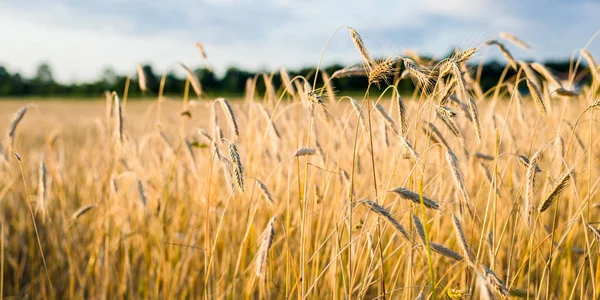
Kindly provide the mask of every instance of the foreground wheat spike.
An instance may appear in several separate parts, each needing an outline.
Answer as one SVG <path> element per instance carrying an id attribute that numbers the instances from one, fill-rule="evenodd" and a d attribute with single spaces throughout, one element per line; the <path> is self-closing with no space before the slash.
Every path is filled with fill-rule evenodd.
<path id="1" fill-rule="evenodd" d="M 40 162 L 38 172 L 38 198 L 37 207 L 40 214 L 45 217 L 47 213 L 47 197 L 48 193 L 47 186 L 47 171 L 44 159 L 43 152 L 40 156 Z"/>
<path id="2" fill-rule="evenodd" d="M 564 191 L 568 186 L 571 181 L 570 179 L 575 177 L 575 173 L 574 168 L 571 169 L 561 176 L 561 177 L 546 196 L 544 200 L 538 209 L 540 213 L 548 209 L 552 204 Z"/>
<path id="3" fill-rule="evenodd" d="M 366 68 L 370 69 L 371 66 L 374 65 L 374 61 L 370 54 L 369 53 L 361 37 L 355 29 L 348 27 L 349 30 L 351 38 L 355 46 L 359 52 L 363 60 L 363 63 Z"/>
<path id="4" fill-rule="evenodd" d="M 578 93 L 574 91 L 568 90 L 563 88 L 559 88 L 555 90 L 556 94 L 560 95 L 558 96 L 569 97 L 574 97 L 578 96 Z"/>
<path id="5" fill-rule="evenodd" d="M 597 241 L 600 242 L 600 229 L 599 229 L 595 227 L 590 224 L 587 224 L 588 229 L 592 232 Z"/>
<path id="6" fill-rule="evenodd" d="M 539 73 L 551 84 L 556 88 L 562 88 L 562 85 L 557 77 L 553 74 L 543 65 L 537 62 L 535 62 L 531 64 L 531 68 L 538 72 Z"/>
<path id="7" fill-rule="evenodd" d="M 73 213 L 71 217 L 72 220 L 76 220 L 77 219 L 81 216 L 85 214 L 94 208 L 98 207 L 97 206 L 96 204 L 91 204 L 93 205 L 87 205 L 82 207 Z"/>
<path id="8" fill-rule="evenodd" d="M 452 250 L 447 248 L 442 245 L 433 242 L 429 242 L 429 246 L 431 247 L 431 250 L 443 256 L 451 258 L 457 261 L 462 261 L 463 257 L 459 254 Z M 416 230 L 424 246 L 427 244 L 425 235 L 424 226 L 420 220 L 417 216 L 413 215 L 413 222 Z"/>
<path id="9" fill-rule="evenodd" d="M 496 40 L 491 40 L 484 43 L 487 45 L 496 45 L 507 60 L 510 66 L 515 70 L 517 70 L 517 65 L 513 57 L 506 47 L 500 42 Z"/>
<path id="10" fill-rule="evenodd" d="M 529 168 L 530 164 L 530 160 L 526 157 L 522 155 L 516 155 L 517 158 L 519 163 L 526 168 Z M 536 164 L 535 168 L 535 172 L 538 173 L 543 171 L 537 165 Z"/>
<path id="11" fill-rule="evenodd" d="M 532 216 L 534 208 L 533 205 L 533 200 L 535 184 L 535 176 L 537 172 L 537 167 L 538 161 L 540 157 L 542 148 L 533 155 L 528 166 L 526 174 L 525 200 L 523 209 L 523 213 L 522 215 L 529 225 L 532 221 Z"/>
<path id="12" fill-rule="evenodd" d="M 452 220 L 455 234 L 462 252 L 469 266 L 474 267 L 475 265 L 475 257 L 469 246 L 460 220 L 456 215 L 452 214 Z"/>
<path id="13" fill-rule="evenodd" d="M 371 84 L 375 84 L 378 86 L 382 81 L 386 83 L 388 82 L 388 78 L 394 71 L 394 67 L 398 60 L 397 58 L 392 57 L 379 62 L 372 67 L 368 75 L 368 82 Z"/>
<path id="14" fill-rule="evenodd" d="M 14 139 L 16 130 L 19 124 L 23 118 L 26 112 L 31 105 L 31 103 L 20 108 L 15 114 L 10 124 L 9 123 L 8 131 L 7 135 L 9 140 L 9 145 L 10 147 L 14 147 Z"/>
<path id="15" fill-rule="evenodd" d="M 358 202 L 369 207 L 372 211 L 381 216 L 387 221 L 407 239 L 407 240 L 412 241 L 412 240 L 409 234 L 401 224 L 395 219 L 393 217 L 390 213 L 377 203 L 375 201 L 367 199 L 363 199 Z"/>
<path id="16" fill-rule="evenodd" d="M 244 179 L 243 174 L 244 172 L 240 157 L 237 148 L 234 143 L 230 142 L 229 143 L 229 154 L 230 156 L 233 174 L 235 175 L 235 182 L 238 189 L 242 192 L 244 192 Z"/>
<path id="17" fill-rule="evenodd" d="M 275 203 L 272 196 L 267 187 L 263 182 L 257 179 L 256 180 L 257 184 L 258 184 L 265 199 L 270 205 L 275 206 Z"/>
<path id="18" fill-rule="evenodd" d="M 147 90 L 147 86 L 145 73 L 141 65 L 139 63 L 137 66 L 137 71 L 139 87 L 142 92 L 146 92 Z"/>
<path id="19" fill-rule="evenodd" d="M 221 107 L 224 112 L 227 119 L 228 120 L 230 129 L 233 136 L 233 141 L 236 142 L 238 138 L 239 134 L 239 131 L 236 119 L 232 108 L 228 101 L 224 98 L 219 98 L 215 100 L 215 101 L 219 103 Z"/>
<path id="20" fill-rule="evenodd" d="M 205 51 L 204 47 L 200 42 L 196 42 L 195 45 L 198 50 L 200 54 L 203 59 L 207 59 L 207 55 Z"/>
<path id="21" fill-rule="evenodd" d="M 114 101 L 114 106 L 116 118 L 116 127 L 115 125 L 116 136 L 121 143 L 124 141 L 124 137 L 123 110 L 121 102 L 116 92 L 113 92 L 112 94 Z"/>
<path id="22" fill-rule="evenodd" d="M 486 266 L 481 264 L 479 266 L 479 270 L 483 275 L 485 279 L 486 284 L 495 296 L 501 299 L 506 299 L 509 295 L 509 291 L 506 287 L 503 281 L 490 269 Z"/>
<path id="23" fill-rule="evenodd" d="M 311 156 L 316 154 L 316 150 L 312 148 L 300 148 L 294 153 L 294 157 L 307 156 Z"/>
<path id="24" fill-rule="evenodd" d="M 507 32 L 501 32 L 499 33 L 500 37 L 513 43 L 519 47 L 523 48 L 524 49 L 530 49 L 531 47 L 526 43 L 525 42 L 514 35 L 511 34 Z"/>
<path id="25" fill-rule="evenodd" d="M 138 177 L 137 182 L 137 187 L 140 201 L 143 205 L 144 207 L 147 206 L 147 197 L 141 180 Z"/>
<path id="26" fill-rule="evenodd" d="M 202 97 L 203 95 L 203 90 L 199 80 L 198 79 L 189 68 L 182 63 L 179 63 L 179 64 L 186 74 L 187 78 L 191 85 L 198 98 Z"/>
<path id="27" fill-rule="evenodd" d="M 396 194 L 402 198 L 405 199 L 409 200 L 417 204 L 421 204 L 420 196 L 419 194 L 404 188 L 400 187 L 391 190 L 387 192 L 392 192 Z M 433 209 L 440 209 L 439 204 L 435 201 L 431 199 L 424 196 L 423 197 L 423 202 L 425 206 L 425 207 Z"/>
<path id="28" fill-rule="evenodd" d="M 262 234 L 262 240 L 259 249 L 257 253 L 255 273 L 257 277 L 262 277 L 266 268 L 268 258 L 268 254 L 273 242 L 273 240 L 275 233 L 275 224 L 276 216 L 273 216 L 270 220 L 266 228 Z"/>

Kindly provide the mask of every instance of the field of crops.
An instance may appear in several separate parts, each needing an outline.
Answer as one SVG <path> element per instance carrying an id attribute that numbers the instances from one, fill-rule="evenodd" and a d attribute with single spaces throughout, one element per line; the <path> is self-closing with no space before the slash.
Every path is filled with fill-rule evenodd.
<path id="1" fill-rule="evenodd" d="M 471 48 L 458 50 L 451 58 L 436 62 L 400 56 L 374 61 L 357 32 L 349 29 L 363 64 L 331 74 L 321 72 L 291 79 L 284 69 L 278 70 L 285 82 L 279 87 L 266 82 L 265 94 L 256 93 L 257 81 L 248 81 L 246 95 L 240 99 L 206 99 L 197 79 L 188 71 L 188 93 L 178 98 L 159 96 L 144 100 L 124 99 L 123 91 L 107 92 L 105 101 L 0 100 L 0 130 L 5 133 L 0 154 L 1 296 L 68 299 L 255 299 L 512 299 L 594 299 L 600 297 L 600 194 L 600 141 L 596 138 L 600 129 L 596 116 L 600 72 L 585 48 L 574 58 L 572 74 L 561 79 L 544 65 L 516 60 L 508 53 L 507 46 L 528 46 L 511 35 Z M 496 87 L 486 92 L 479 87 L 477 68 L 467 64 L 474 57 L 481 59 L 484 51 L 501 51 L 516 75 L 503 77 Z M 363 76 L 370 84 L 363 97 L 352 98 L 336 92 L 328 77 Z M 410 80 L 419 88 L 411 96 L 395 88 L 401 80 Z M 590 82 L 578 85 L 573 74 L 586 72 Z M 325 85 L 315 86 L 314 76 L 323 76 Z"/>

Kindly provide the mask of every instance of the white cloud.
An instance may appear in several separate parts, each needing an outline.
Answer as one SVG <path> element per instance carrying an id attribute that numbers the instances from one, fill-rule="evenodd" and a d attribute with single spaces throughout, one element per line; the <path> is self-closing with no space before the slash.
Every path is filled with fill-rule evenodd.
<path id="1" fill-rule="evenodd" d="M 521 58 L 567 57 L 573 49 L 583 47 L 598 25 L 592 11 L 597 11 L 600 5 L 591 2 L 565 3 L 559 2 L 546 5 L 540 0 L 520 4 L 487 0 L 364 1 L 349 0 L 342 4 L 336 1 L 256 1 L 212 0 L 204 1 L 182 0 L 171 1 L 111 0 L 74 1 L 66 0 L 55 1 L 51 4 L 41 0 L 0 3 L 0 39 L 4 42 L 0 50 L 0 64 L 29 75 L 33 73 L 37 64 L 42 61 L 50 62 L 58 79 L 62 81 L 79 81 L 95 79 L 105 66 L 111 66 L 120 73 L 133 73 L 135 64 L 149 62 L 160 72 L 175 68 L 178 60 L 195 67 L 201 63 L 193 43 L 197 41 L 204 42 L 211 64 L 222 72 L 229 64 L 247 68 L 273 68 L 279 66 L 295 67 L 315 65 L 327 40 L 336 28 L 348 24 L 359 31 L 375 56 L 408 48 L 428 54 L 443 55 L 456 45 L 477 45 L 501 31 L 509 31 L 521 37 L 535 46 L 535 51 L 525 52 L 514 49 L 512 53 Z M 345 30 L 334 36 L 325 58 L 325 63 L 338 62 L 351 63 L 359 59 Z M 590 48 L 593 55 L 599 58 L 600 41 L 595 41 Z"/>

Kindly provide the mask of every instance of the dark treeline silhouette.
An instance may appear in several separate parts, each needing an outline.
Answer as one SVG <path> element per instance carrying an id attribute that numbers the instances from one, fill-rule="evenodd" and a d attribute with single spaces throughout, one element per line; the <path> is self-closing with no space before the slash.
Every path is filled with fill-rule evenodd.
<path id="1" fill-rule="evenodd" d="M 26 97 L 30 96 L 49 97 L 97 97 L 102 95 L 105 90 L 123 93 L 127 77 L 119 74 L 107 67 L 96 81 L 88 82 L 64 84 L 55 81 L 49 64 L 43 63 L 38 66 L 37 70 L 32 78 L 26 78 L 18 73 L 11 73 L 4 67 L 0 65 L 0 97 Z M 257 78 L 257 90 L 260 94 L 266 89 L 260 72 L 252 72 L 231 67 L 226 70 L 223 76 L 218 77 L 208 68 L 198 68 L 193 71 L 201 83 L 206 93 L 210 96 L 217 96 L 221 94 L 232 95 L 243 95 L 248 78 Z M 146 79 L 148 90 L 144 95 L 140 90 L 135 76 L 130 80 L 129 96 L 133 97 L 148 96 L 156 96 L 158 92 L 162 74 L 156 74 L 151 65 L 143 65 L 143 69 Z M 496 85 L 506 65 L 497 61 L 491 61 L 483 64 L 480 80 L 481 86 L 484 91 Z M 348 77 L 332 80 L 333 85 L 336 91 L 341 93 L 364 92 L 368 84 L 366 77 Z M 164 95 L 181 95 L 184 90 L 186 78 L 171 72 L 166 74 L 164 90 Z M 570 62 L 566 61 L 549 61 L 544 64 L 561 79 L 565 79 L 569 72 Z M 314 68 L 304 68 L 299 70 L 288 70 L 290 77 L 301 75 L 311 79 L 314 74 Z M 415 89 L 410 80 L 405 80 L 400 83 L 399 87 L 402 92 L 410 93 Z M 281 77 L 279 71 L 275 71 L 272 77 L 273 85 L 278 89 L 281 85 Z M 346 66 L 334 64 L 323 69 L 330 75 Z M 509 69 L 506 79 L 515 74 L 514 70 Z M 587 75 L 579 80 L 588 81 Z M 471 65 L 473 70 L 477 69 L 478 65 Z"/>

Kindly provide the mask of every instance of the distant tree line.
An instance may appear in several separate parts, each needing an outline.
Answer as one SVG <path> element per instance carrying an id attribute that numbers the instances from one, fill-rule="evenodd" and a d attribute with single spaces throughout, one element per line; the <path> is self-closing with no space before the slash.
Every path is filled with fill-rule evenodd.
<path id="1" fill-rule="evenodd" d="M 115 91 L 122 93 L 126 84 L 127 76 L 119 74 L 107 67 L 96 81 L 64 84 L 55 81 L 50 64 L 41 63 L 32 78 L 27 78 L 18 73 L 11 73 L 4 67 L 0 65 L 0 97 L 25 97 L 29 96 L 52 97 L 97 97 L 102 95 L 104 91 Z M 204 90 L 209 96 L 228 95 L 243 95 L 247 79 L 257 78 L 257 93 L 263 93 L 265 89 L 263 79 L 260 72 L 252 72 L 233 67 L 229 67 L 221 78 L 216 76 L 214 72 L 207 68 L 198 68 L 193 71 L 199 80 Z M 158 92 L 162 74 L 157 74 L 150 65 L 143 65 L 142 68 L 145 76 L 148 90 L 145 94 L 141 92 L 137 83 L 137 76 L 132 76 L 128 95 L 132 97 L 149 96 L 156 96 Z M 482 66 L 480 81 L 483 91 L 496 85 L 506 65 L 497 61 L 489 61 Z M 368 84 L 366 77 L 349 77 L 331 80 L 336 91 L 341 93 L 364 92 Z M 184 90 L 186 78 L 169 71 L 165 76 L 164 95 L 181 95 Z M 544 64 L 560 78 L 565 78 L 569 71 L 570 63 L 567 59 L 563 61 L 549 61 Z M 314 75 L 314 68 L 304 68 L 297 70 L 288 70 L 290 77 L 301 75 L 310 78 Z M 414 88 L 410 80 L 400 82 L 400 90 L 407 93 L 413 92 Z M 276 88 L 280 88 L 282 80 L 279 71 L 275 71 L 272 77 L 272 83 Z M 323 69 L 330 75 L 346 66 L 339 64 L 333 64 Z M 584 82 L 590 79 L 588 74 L 579 79 Z M 511 69 L 507 74 L 507 78 L 516 73 Z M 478 68 L 477 64 L 472 66 L 473 70 Z M 319 84 L 321 79 L 319 75 Z"/>

